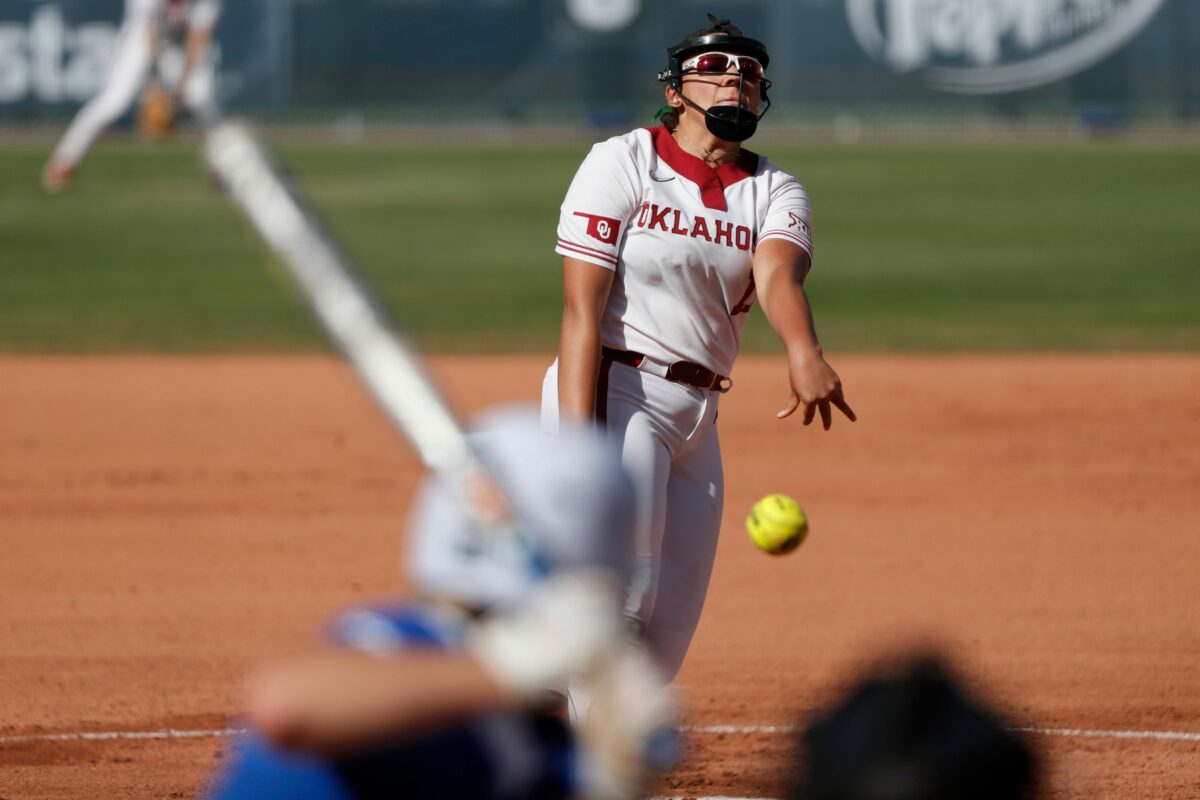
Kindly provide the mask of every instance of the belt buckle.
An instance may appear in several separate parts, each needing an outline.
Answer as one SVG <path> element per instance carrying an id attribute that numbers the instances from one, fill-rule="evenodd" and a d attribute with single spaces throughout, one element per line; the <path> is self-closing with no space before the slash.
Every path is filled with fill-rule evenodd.
<path id="1" fill-rule="evenodd" d="M 711 388 L 711 372 L 697 364 L 679 361 L 669 365 L 667 372 L 668 379 L 691 386 L 695 388 L 706 389 Z"/>

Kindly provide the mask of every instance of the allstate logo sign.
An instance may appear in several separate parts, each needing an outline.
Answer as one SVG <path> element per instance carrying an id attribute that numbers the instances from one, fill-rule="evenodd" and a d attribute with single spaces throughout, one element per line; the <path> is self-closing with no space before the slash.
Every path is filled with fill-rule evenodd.
<path id="1" fill-rule="evenodd" d="M 103 87 L 117 37 L 118 26 L 112 21 L 97 21 L 68 25 L 58 5 L 28 5 L 32 7 L 28 22 L 0 19 L 0 105 L 33 100 L 48 103 L 87 100 Z"/>
<path id="2" fill-rule="evenodd" d="M 1160 8 L 1164 0 L 846 0 L 847 15 L 856 40 L 874 58 L 899 73 L 912 73 L 937 89 L 964 94 L 991 94 L 1031 88 L 1065 78 L 1103 59 L 1134 37 Z"/>

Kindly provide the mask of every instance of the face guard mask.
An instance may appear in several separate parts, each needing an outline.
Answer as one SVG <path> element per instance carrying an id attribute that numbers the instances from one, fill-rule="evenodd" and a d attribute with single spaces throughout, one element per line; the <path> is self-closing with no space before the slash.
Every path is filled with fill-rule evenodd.
<path id="1" fill-rule="evenodd" d="M 767 94 L 771 84 L 762 74 L 770 60 L 764 45 L 757 41 L 740 35 L 740 31 L 729 24 L 729 20 L 717 20 L 710 15 L 715 28 L 701 34 L 691 36 L 668 50 L 668 68 L 658 75 L 659 80 L 667 83 L 676 89 L 684 103 L 704 114 L 707 130 L 722 141 L 740 142 L 754 135 L 759 120 L 765 115 L 771 104 Z M 703 109 L 684 95 L 682 91 L 683 74 L 727 74 L 731 64 L 739 76 L 737 105 L 721 105 Z M 757 115 L 743 108 L 746 80 L 759 80 L 763 111 Z"/>
<path id="2" fill-rule="evenodd" d="M 681 63 L 681 74 L 726 76 L 731 67 L 739 76 L 737 105 L 715 105 L 706 110 L 701 108 L 680 93 L 682 99 L 705 114 L 706 127 L 714 136 L 725 141 L 740 142 L 751 137 L 754 133 L 761 115 L 756 115 L 742 107 L 747 81 L 757 82 L 762 92 L 770 83 L 763 77 L 764 71 L 763 65 L 753 56 L 715 51 L 709 51 L 689 58 Z"/>

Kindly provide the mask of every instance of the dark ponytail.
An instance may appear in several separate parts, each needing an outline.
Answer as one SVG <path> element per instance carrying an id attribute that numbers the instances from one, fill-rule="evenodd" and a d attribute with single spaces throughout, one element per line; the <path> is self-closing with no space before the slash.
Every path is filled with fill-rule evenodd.
<path id="1" fill-rule="evenodd" d="M 680 113 L 679 109 L 669 105 L 663 105 L 655 115 L 654 119 L 671 131 L 675 130 L 679 123 Z"/>

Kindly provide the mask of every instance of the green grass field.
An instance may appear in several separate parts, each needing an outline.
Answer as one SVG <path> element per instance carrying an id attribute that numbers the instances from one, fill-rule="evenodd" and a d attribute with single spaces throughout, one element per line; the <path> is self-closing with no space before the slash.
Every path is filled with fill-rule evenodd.
<path id="1" fill-rule="evenodd" d="M 798 175 L 813 199 L 818 260 L 808 286 L 827 351 L 1186 349 L 1200 348 L 1200 147 L 1070 143 L 1061 145 L 933 146 L 827 145 L 769 149 L 774 161 Z M 321 348 L 323 341 L 280 270 L 207 178 L 192 142 L 160 146 L 109 139 L 96 149 L 72 191 L 56 197 L 42 194 L 36 177 L 49 144 L 10 143 L 0 148 L 0 352 L 288 351 Z M 482 145 L 329 145 L 284 146 L 280 153 L 392 308 L 427 350 L 552 350 L 559 316 L 559 259 L 552 251 L 558 204 L 587 143 L 560 144 L 549 150 Z M 774 348 L 773 335 L 756 310 L 745 338 L 749 349 Z"/>

